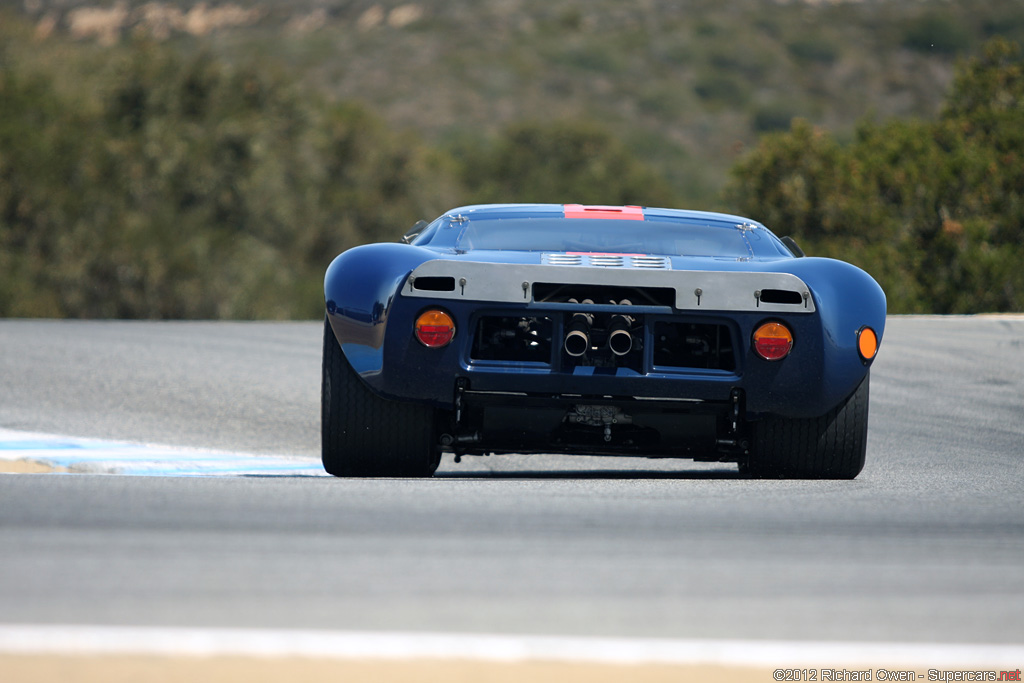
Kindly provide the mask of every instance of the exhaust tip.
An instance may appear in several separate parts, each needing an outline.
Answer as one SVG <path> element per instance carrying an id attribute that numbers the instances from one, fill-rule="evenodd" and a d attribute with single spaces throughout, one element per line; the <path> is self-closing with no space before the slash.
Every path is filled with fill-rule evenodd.
<path id="1" fill-rule="evenodd" d="M 608 336 L 608 345 L 610 349 L 615 355 L 622 356 L 628 354 L 632 348 L 632 336 L 627 330 L 615 330 Z"/>
<path id="2" fill-rule="evenodd" d="M 588 336 L 580 330 L 574 330 L 569 332 L 564 341 L 564 349 L 570 356 L 577 357 L 583 356 L 588 350 L 590 346 L 590 342 Z"/>

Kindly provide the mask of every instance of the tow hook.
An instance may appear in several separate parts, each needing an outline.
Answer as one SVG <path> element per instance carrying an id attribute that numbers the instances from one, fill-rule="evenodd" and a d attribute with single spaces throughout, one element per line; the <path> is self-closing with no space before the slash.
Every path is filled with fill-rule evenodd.
<path id="1" fill-rule="evenodd" d="M 617 407 L 613 406 L 593 405 L 575 405 L 566 416 L 566 421 L 576 424 L 581 424 L 596 427 L 603 427 L 603 438 L 606 443 L 611 441 L 612 437 L 611 425 L 616 424 L 632 424 L 632 416 L 624 413 Z"/>

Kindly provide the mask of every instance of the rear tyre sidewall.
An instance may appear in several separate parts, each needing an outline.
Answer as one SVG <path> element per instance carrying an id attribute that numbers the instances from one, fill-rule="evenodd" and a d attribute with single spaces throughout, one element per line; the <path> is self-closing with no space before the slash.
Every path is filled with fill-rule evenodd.
<path id="1" fill-rule="evenodd" d="M 870 375 L 866 375 L 855 391 L 836 408 L 817 418 L 799 419 L 771 417 L 753 422 L 753 451 L 748 459 L 740 468 L 743 473 L 756 478 L 853 479 L 862 471 L 865 461 L 867 438 Z"/>
<path id="2" fill-rule="evenodd" d="M 415 403 L 386 400 L 374 394 L 357 374 L 346 359 L 329 323 L 325 319 L 324 332 L 321 399 L 322 463 L 327 472 L 338 477 L 430 477 L 438 466 L 440 451 L 436 445 L 435 412 L 430 406 Z"/>

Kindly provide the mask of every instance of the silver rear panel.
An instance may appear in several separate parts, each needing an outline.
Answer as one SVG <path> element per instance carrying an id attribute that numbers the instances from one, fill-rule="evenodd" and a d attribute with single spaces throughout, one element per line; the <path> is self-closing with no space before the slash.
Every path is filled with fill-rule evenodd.
<path id="1" fill-rule="evenodd" d="M 533 303 L 533 284 L 537 282 L 576 285 L 673 288 L 675 292 L 675 308 L 679 310 L 696 310 L 810 313 L 815 311 L 814 301 L 806 284 L 799 277 L 784 273 L 700 271 L 679 271 L 653 265 L 628 266 L 624 264 L 610 267 L 585 265 L 560 265 L 502 264 L 438 259 L 426 262 L 415 269 L 401 292 L 402 296 L 504 303 Z M 422 277 L 454 279 L 454 290 L 416 289 L 415 280 Z M 760 298 L 764 289 L 798 294 L 800 303 L 769 303 Z"/>

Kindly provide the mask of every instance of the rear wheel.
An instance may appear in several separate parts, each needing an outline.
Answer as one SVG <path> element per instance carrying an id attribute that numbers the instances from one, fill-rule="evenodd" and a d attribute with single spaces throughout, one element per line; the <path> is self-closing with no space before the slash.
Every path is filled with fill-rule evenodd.
<path id="1" fill-rule="evenodd" d="M 347 361 L 329 325 L 325 320 L 323 348 L 322 383 L 322 463 L 327 472 L 338 477 L 430 477 L 438 466 L 440 452 L 435 444 L 434 411 L 430 407 L 419 404 L 385 400 L 371 392 Z"/>
<path id="2" fill-rule="evenodd" d="M 807 419 L 768 418 L 753 423 L 753 450 L 747 461 L 741 464 L 741 471 L 750 476 L 764 478 L 853 479 L 861 472 L 865 461 L 869 398 L 869 376 L 866 376 L 856 390 L 839 406 L 820 417 Z"/>

